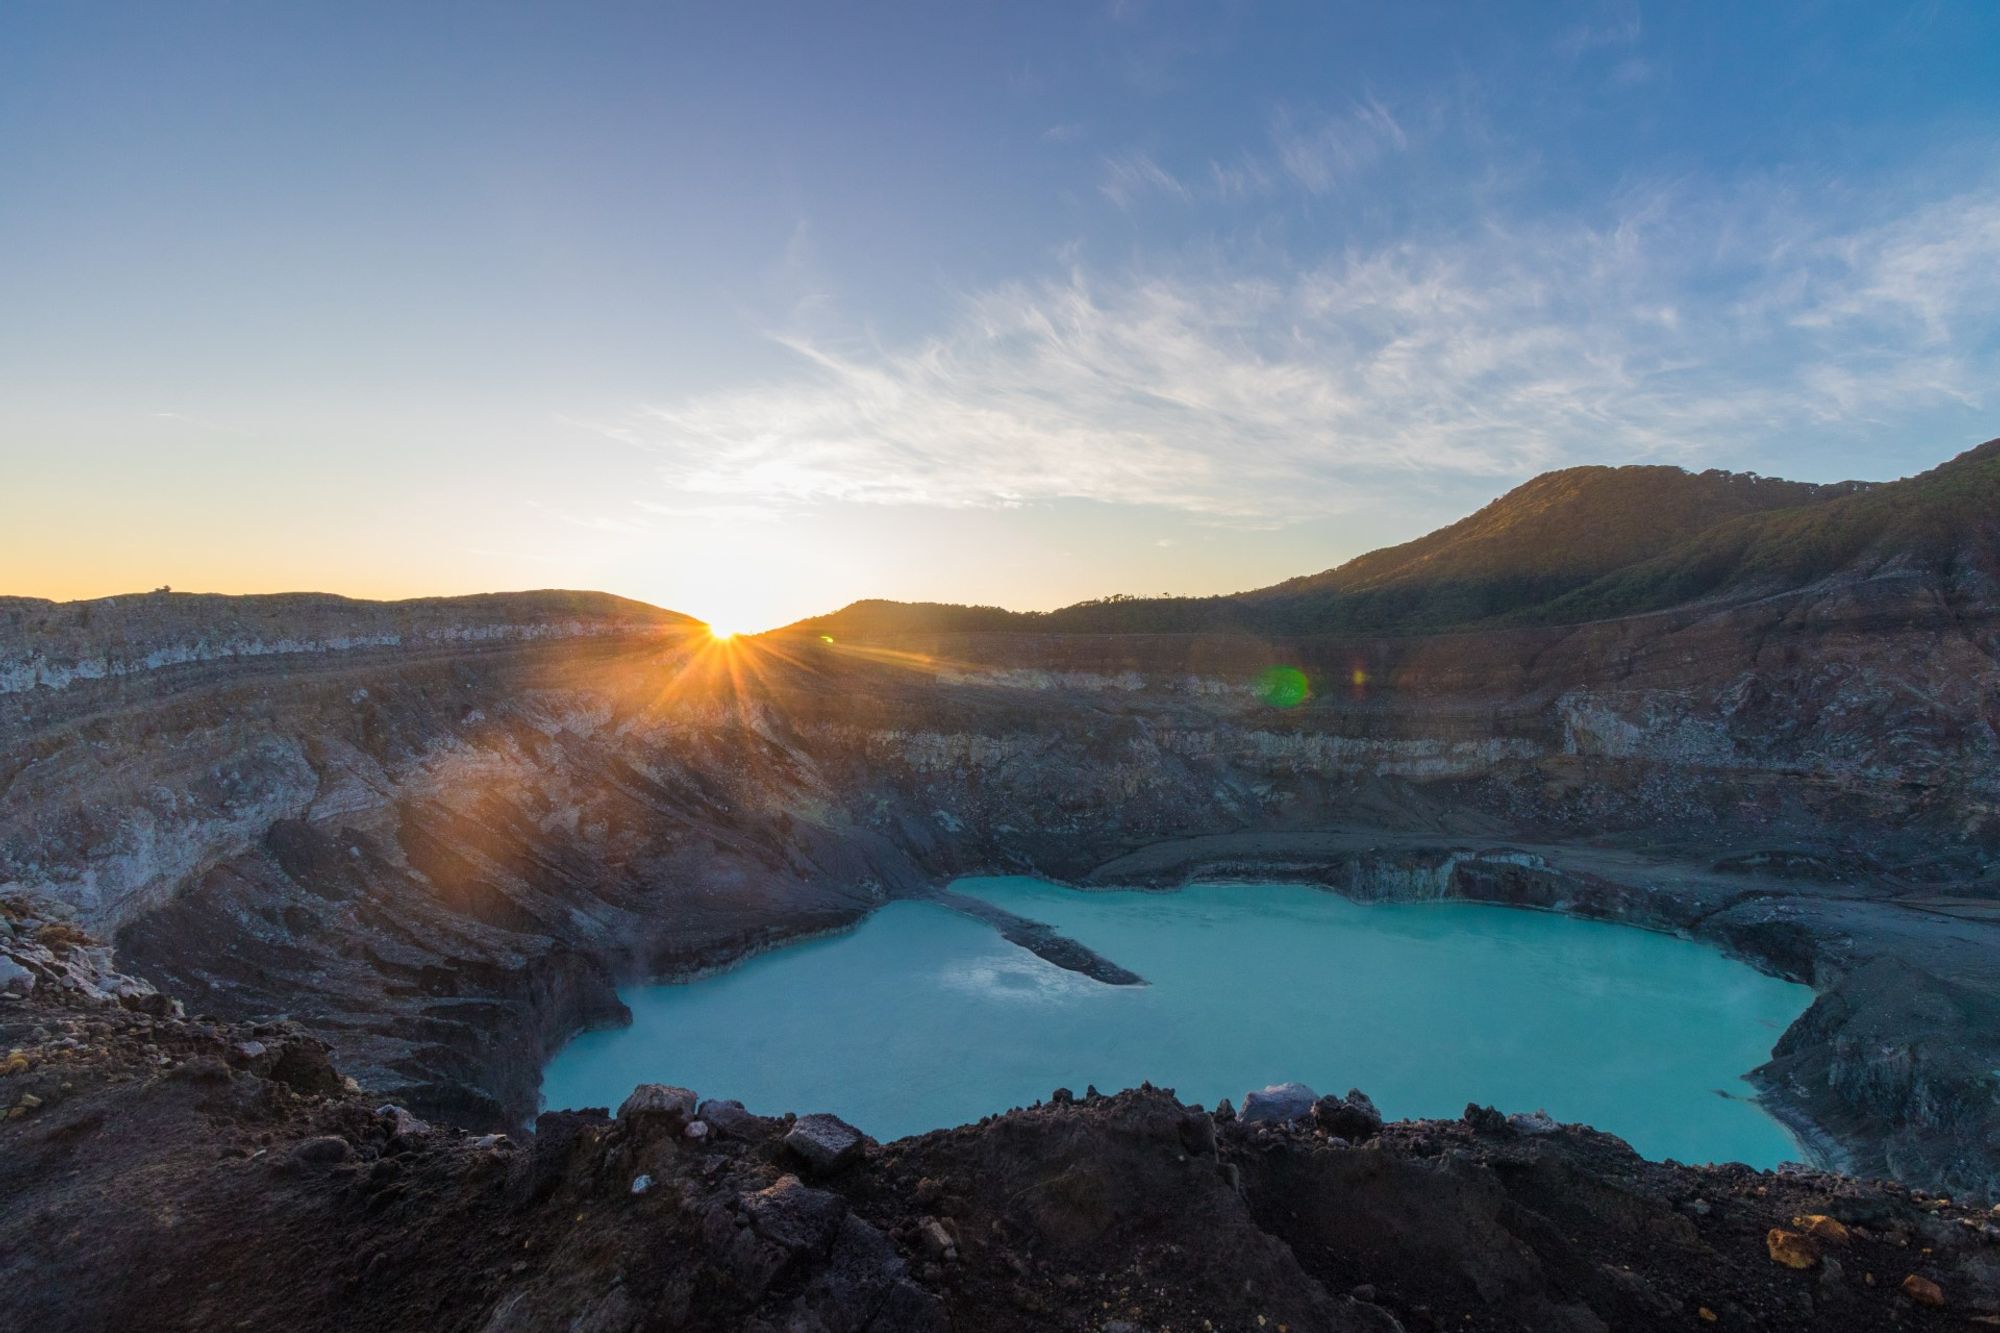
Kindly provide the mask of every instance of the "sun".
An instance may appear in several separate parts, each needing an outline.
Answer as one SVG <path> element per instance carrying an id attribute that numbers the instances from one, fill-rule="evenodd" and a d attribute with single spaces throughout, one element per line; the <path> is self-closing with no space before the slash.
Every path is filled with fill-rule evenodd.
<path id="1" fill-rule="evenodd" d="M 738 633 L 735 629 L 712 623 L 707 626 L 707 630 L 711 638 L 718 642 L 727 642 L 735 638 Z"/>

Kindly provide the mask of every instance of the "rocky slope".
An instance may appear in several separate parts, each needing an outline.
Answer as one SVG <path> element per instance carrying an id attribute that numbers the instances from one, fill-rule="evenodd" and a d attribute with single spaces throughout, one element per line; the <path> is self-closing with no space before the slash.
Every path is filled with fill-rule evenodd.
<path id="1" fill-rule="evenodd" d="M 2000 1307 L 2000 1226 L 1983 1208 L 1841 1176 L 1652 1164 L 1591 1130 L 1469 1106 L 1463 1121 L 1381 1124 L 1363 1098 L 1260 1098 L 1210 1113 L 1157 1090 L 1053 1098 L 972 1125 L 878 1146 L 830 1117 L 767 1119 L 672 1088 L 640 1089 L 614 1119 L 602 1110 L 543 1115 L 532 1139 L 443 1129 L 352 1092 L 315 1039 L 289 1024 L 235 1025 L 93 1004 L 54 989 L 0 1008 L 7 1118 L 0 1122 L 0 1330 L 216 1328 L 498 1330 L 1104 1330 L 1396 1330 L 1917 1329 L 1993 1322 Z"/>
<path id="2" fill-rule="evenodd" d="M 1461 521 L 1405 544 L 1365 554 L 1333 569 L 1238 594 L 1203 598 L 1112 597 L 1045 612 L 1015 613 L 998 608 L 866 601 L 792 627 L 794 631 L 854 639 L 937 633 L 1128 634 L 1411 634 L 1515 623 L 1575 624 L 1698 602 L 1738 604 L 1838 577 L 1855 582 L 1892 570 L 1922 572 L 1945 604 L 1991 605 L 2000 566 L 2000 440 L 1993 439 L 1921 475 L 1893 482 L 1811 485 L 1747 474 L 1647 466 L 1571 468 L 1538 476 Z"/>

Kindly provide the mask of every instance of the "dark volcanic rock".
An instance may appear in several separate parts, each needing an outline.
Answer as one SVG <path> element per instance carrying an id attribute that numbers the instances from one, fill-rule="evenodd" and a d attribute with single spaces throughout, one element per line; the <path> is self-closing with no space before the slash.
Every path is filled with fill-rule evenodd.
<path id="1" fill-rule="evenodd" d="M 755 1233 L 789 1250 L 823 1255 L 830 1249 L 835 1234 L 848 1211 L 847 1202 L 838 1195 L 803 1185 L 796 1176 L 784 1175 L 767 1188 L 742 1196 L 741 1208 Z"/>
<path id="2" fill-rule="evenodd" d="M 862 1132 L 837 1117 L 825 1112 L 800 1116 L 783 1138 L 783 1145 L 818 1172 L 833 1172 L 853 1161 L 863 1150 Z"/>
<path id="3" fill-rule="evenodd" d="M 1246 1124 L 1290 1122 L 1303 1119 L 1312 1114 L 1317 1097 L 1311 1088 L 1301 1083 L 1288 1082 L 1245 1093 L 1237 1119 Z"/>
<path id="4" fill-rule="evenodd" d="M 302 1141 L 293 1150 L 293 1158 L 299 1162 L 315 1165 L 332 1165 L 349 1160 L 353 1155 L 352 1146 L 342 1137 L 331 1135 L 324 1135 Z"/>
<path id="5" fill-rule="evenodd" d="M 719 1134 L 740 1139 L 752 1139 L 764 1137 L 771 1132 L 775 1122 L 747 1111 L 741 1102 L 733 1099 L 711 1099 L 700 1103 L 699 1118 Z"/>
<path id="6" fill-rule="evenodd" d="M 654 1117 L 680 1122 L 692 1120 L 696 1114 L 697 1096 L 693 1091 L 676 1086 L 653 1083 L 639 1084 L 621 1105 L 617 1113 L 620 1120 Z"/>
<path id="7" fill-rule="evenodd" d="M 1311 1116 L 1315 1127 L 1330 1135 L 1357 1142 L 1373 1137 L 1382 1127 L 1383 1119 L 1371 1099 L 1357 1090 L 1350 1089 L 1345 1098 L 1328 1096 L 1319 1098 L 1311 1106 Z"/>
<path id="8" fill-rule="evenodd" d="M 1002 1331 L 1108 1327 L 1363 1330 L 1488 1328 L 1662 1330 L 1719 1327 L 1852 1333 L 1931 1327 L 1933 1290 L 1967 1319 L 2000 1313 L 1994 1226 L 1985 1209 L 1820 1172 L 1688 1167 L 1643 1161 L 1617 1140 L 1578 1128 L 1547 1136 L 1492 1135 L 1460 1122 L 1387 1123 L 1365 1148 L 1213 1118 L 1156 1090 L 1052 1104 L 884 1145 L 815 1184 L 782 1169 L 766 1143 L 664 1141 L 639 1119 L 614 1120 L 602 1111 L 543 1115 L 532 1154 L 445 1132 L 400 1136 L 356 1093 L 300 1091 L 264 1069 L 233 1069 L 224 1057 L 247 1029 L 34 1000 L 0 1006 L 0 1043 L 30 1067 L 0 1074 L 0 1090 L 33 1112 L 0 1121 L 0 1329 L 56 1333 L 107 1328 L 385 1329 L 771 1328 Z M 1769 1257 L 1773 1230 L 1809 1237 L 1819 1249 L 1816 1267 L 1796 1270 Z M 1210 1151 L 1190 1153 L 1187 1135 L 1204 1125 Z M 64 1047 L 55 1034 L 75 1029 L 89 1041 Z M 642 1153 L 649 1187 L 632 1191 Z"/>

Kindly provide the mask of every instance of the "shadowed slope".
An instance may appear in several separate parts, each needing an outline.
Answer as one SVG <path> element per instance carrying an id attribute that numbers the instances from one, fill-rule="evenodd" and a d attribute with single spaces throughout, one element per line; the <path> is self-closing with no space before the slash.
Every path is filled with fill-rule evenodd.
<path id="1" fill-rule="evenodd" d="M 1708 601 L 1744 601 L 1905 557 L 1915 567 L 1954 580 L 1989 576 L 2000 563 L 2000 441 L 1993 440 L 1919 476 L 1879 485 L 1856 482 L 1815 485 L 1734 473 L 1653 466 L 1571 468 L 1537 477 L 1466 518 L 1414 541 L 1367 554 L 1336 568 L 1244 593 L 1204 598 L 1105 598 L 1042 613 L 931 603 L 861 602 L 781 631 L 873 642 L 911 635 L 982 633 L 1097 634 L 1415 634 L 1505 622 L 1572 624 Z"/>

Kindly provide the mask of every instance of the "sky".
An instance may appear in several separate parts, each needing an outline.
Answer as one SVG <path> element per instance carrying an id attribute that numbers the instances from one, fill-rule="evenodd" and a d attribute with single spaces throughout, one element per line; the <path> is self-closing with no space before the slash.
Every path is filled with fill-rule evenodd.
<path id="1" fill-rule="evenodd" d="M 1436 528 L 1551 467 L 1648 462 L 1823 480 L 1907 476 L 2000 431 L 2000 5 L 1965 3 L 1085 3 L 151 3 L 8 0 L 0 15 L 0 593 L 72 599 L 154 588 L 396 597 L 533 587 L 603 588 L 753 631 L 871 596 L 1046 607 L 1113 593 L 1212 593 L 1265 585 Z"/>

